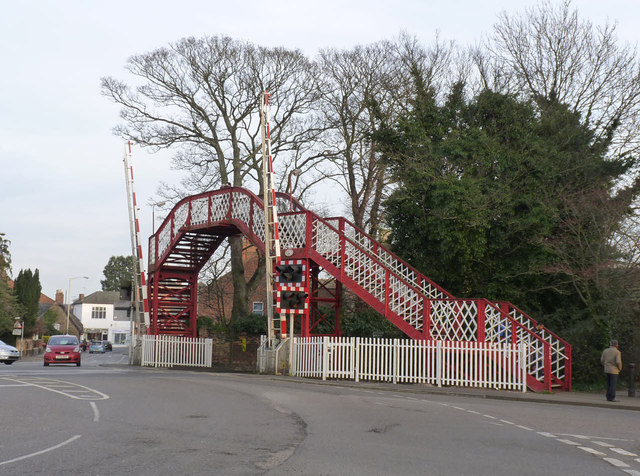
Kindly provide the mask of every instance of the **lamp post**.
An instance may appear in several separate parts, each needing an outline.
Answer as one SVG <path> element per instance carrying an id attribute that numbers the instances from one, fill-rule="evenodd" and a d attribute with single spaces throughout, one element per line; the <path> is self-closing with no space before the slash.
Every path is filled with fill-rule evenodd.
<path id="1" fill-rule="evenodd" d="M 156 202 L 152 203 L 152 232 L 155 233 L 155 206 L 162 207 L 166 204 L 166 201 L 159 201 L 161 202 Z"/>
<path id="2" fill-rule="evenodd" d="M 298 168 L 295 168 L 290 171 L 288 178 L 288 187 L 287 191 L 289 196 L 290 207 L 290 211 L 292 211 L 292 207 L 291 192 L 291 179 L 292 175 L 299 176 L 302 172 L 302 170 Z"/>
<path id="3" fill-rule="evenodd" d="M 65 333 L 68 334 L 69 328 L 70 304 L 71 305 L 70 293 L 71 289 L 71 281 L 75 279 L 81 279 L 79 278 L 88 279 L 90 278 L 86 276 L 81 276 L 79 277 L 73 277 L 69 278 L 69 284 L 67 298 L 68 302 L 67 307 L 66 328 L 66 329 Z"/>

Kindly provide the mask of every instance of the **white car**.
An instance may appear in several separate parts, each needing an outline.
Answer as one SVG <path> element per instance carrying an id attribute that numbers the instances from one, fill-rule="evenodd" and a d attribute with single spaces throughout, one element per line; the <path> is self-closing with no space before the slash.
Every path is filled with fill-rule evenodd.
<path id="1" fill-rule="evenodd" d="M 10 365 L 15 361 L 20 359 L 20 351 L 14 347 L 7 344 L 0 340 L 0 362 L 4 362 L 6 365 Z"/>

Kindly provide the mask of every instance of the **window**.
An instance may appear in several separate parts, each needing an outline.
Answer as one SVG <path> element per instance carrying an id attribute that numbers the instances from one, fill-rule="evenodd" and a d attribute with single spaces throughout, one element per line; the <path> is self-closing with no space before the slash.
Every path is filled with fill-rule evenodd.
<path id="1" fill-rule="evenodd" d="M 78 341 L 76 337 L 74 336 L 51 336 L 48 342 L 48 345 L 78 345 Z"/>
<path id="2" fill-rule="evenodd" d="M 115 333 L 114 336 L 114 344 L 125 344 L 127 340 L 127 334 L 123 333 Z"/>
<path id="3" fill-rule="evenodd" d="M 93 307 L 92 310 L 92 319 L 106 319 L 106 307 Z"/>
<path id="4" fill-rule="evenodd" d="M 252 305 L 252 313 L 255 314 L 263 314 L 264 310 L 264 307 L 263 302 L 253 302 Z"/>

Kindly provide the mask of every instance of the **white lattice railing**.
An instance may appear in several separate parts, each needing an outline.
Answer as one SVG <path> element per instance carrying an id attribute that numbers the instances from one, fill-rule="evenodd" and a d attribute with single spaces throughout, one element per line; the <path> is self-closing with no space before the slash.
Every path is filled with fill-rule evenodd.
<path id="1" fill-rule="evenodd" d="M 498 343 L 516 343 L 528 346 L 527 366 L 531 377 L 539 382 L 549 382 L 550 378 L 545 378 L 545 372 L 562 382 L 570 382 L 570 346 L 556 335 L 544 330 L 541 336 L 534 332 L 536 322 L 508 303 L 490 303 L 484 300 L 474 300 L 456 299 L 386 250 L 343 218 L 321 219 L 313 217 L 313 245 L 316 250 L 376 299 L 387 304 L 388 308 L 415 329 L 423 330 L 423 316 L 428 314 L 431 322 L 429 338 L 473 341 L 478 339 L 478 302 L 482 302 L 484 315 L 490 319 L 485 324 L 483 340 Z M 550 365 L 545 371 L 545 356 L 548 350 L 550 357 Z M 509 305 L 508 311 L 501 309 L 502 305 Z M 340 233 L 340 228 L 346 229 L 347 233 Z M 386 278 L 390 291 L 386 290 Z M 339 260 L 344 256 L 344 264 Z M 425 305 L 429 306 L 428 310 L 423 309 Z"/>
<path id="2" fill-rule="evenodd" d="M 526 346 L 508 343 L 441 341 L 421 341 L 397 339 L 312 337 L 308 338 L 293 338 L 290 367 L 293 376 L 329 379 L 343 379 L 429 384 L 441 386 L 446 385 L 492 388 L 526 391 Z"/>
<path id="3" fill-rule="evenodd" d="M 150 237 L 149 246 L 149 268 L 171 251 L 171 247 L 186 227 L 194 227 L 228 221 L 243 224 L 255 243 L 264 244 L 264 213 L 261 201 L 254 195 L 244 189 L 230 188 L 228 191 L 224 190 L 187 197 L 178 203 L 172 211 L 158 228 L 155 234 Z"/>
<path id="4" fill-rule="evenodd" d="M 187 337 L 164 335 L 144 335 L 142 338 L 142 366 L 167 367 L 179 366 L 212 367 L 212 359 L 213 343 L 212 339 L 191 338 Z"/>
<path id="5" fill-rule="evenodd" d="M 549 348 L 551 373 L 560 380 L 571 381 L 571 368 L 568 364 L 571 360 L 571 346 L 567 342 L 545 328 L 537 333 L 543 341 L 539 340 L 532 347 L 529 353 L 536 352 L 537 357 L 545 353 L 543 340 Z M 532 332 L 536 324 L 530 317 L 508 302 L 500 303 L 500 304 L 510 316 L 528 330 Z M 543 363 L 537 368 L 537 375 L 542 372 Z"/>

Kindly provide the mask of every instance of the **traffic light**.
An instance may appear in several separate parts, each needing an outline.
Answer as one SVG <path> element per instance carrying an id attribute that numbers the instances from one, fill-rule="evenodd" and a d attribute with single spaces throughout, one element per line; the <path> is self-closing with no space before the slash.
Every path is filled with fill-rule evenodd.
<path id="1" fill-rule="evenodd" d="M 299 283 L 303 282 L 303 266 L 294 264 L 282 264 L 275 267 L 275 268 L 278 273 L 278 283 Z"/>
<path id="2" fill-rule="evenodd" d="M 308 294 L 304 292 L 296 291 L 284 291 L 281 293 L 280 308 L 283 309 L 304 309 L 306 300 Z"/>

